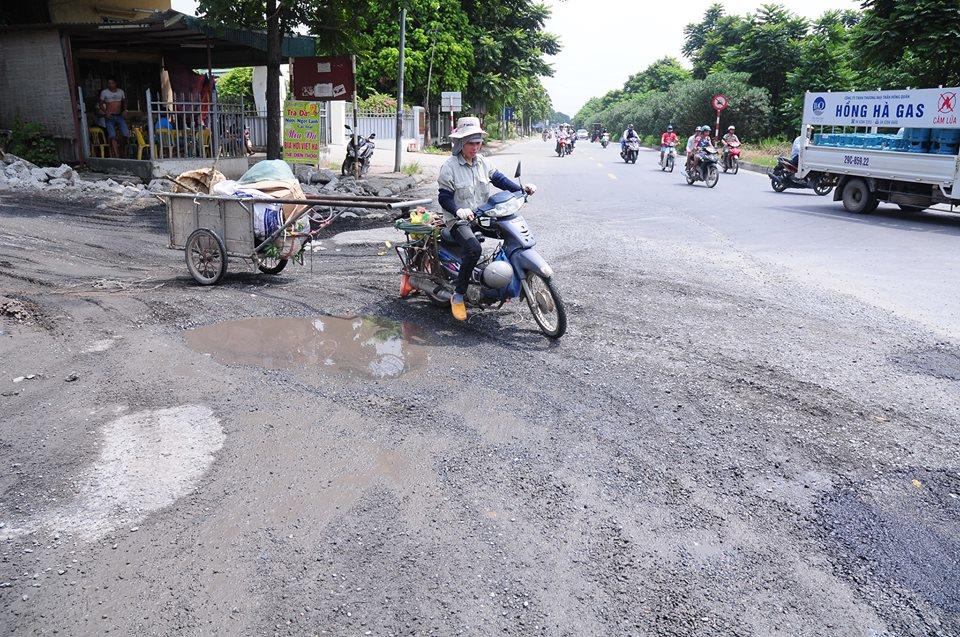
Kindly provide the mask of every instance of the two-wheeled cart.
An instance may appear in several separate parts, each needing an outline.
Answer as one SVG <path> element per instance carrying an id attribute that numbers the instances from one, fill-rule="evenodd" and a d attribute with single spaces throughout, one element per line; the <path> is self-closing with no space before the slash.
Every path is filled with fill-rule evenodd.
<path id="1" fill-rule="evenodd" d="M 272 275 L 281 272 L 294 255 L 276 249 L 276 239 L 297 240 L 306 245 L 322 230 L 330 225 L 347 209 L 353 208 L 390 210 L 406 214 L 411 208 L 431 203 L 430 199 L 404 200 L 399 198 L 338 195 L 323 196 L 319 195 L 298 199 L 241 197 L 184 193 L 157 193 L 157 197 L 165 202 L 169 232 L 169 249 L 184 249 L 187 268 L 193 278 L 201 285 L 212 285 L 218 283 L 227 271 L 228 258 L 250 259 L 261 272 Z M 262 240 L 257 239 L 254 220 L 254 208 L 256 204 L 293 204 L 306 207 L 291 217 Z M 310 225 L 305 231 L 297 232 L 291 230 L 305 215 L 309 215 Z"/>

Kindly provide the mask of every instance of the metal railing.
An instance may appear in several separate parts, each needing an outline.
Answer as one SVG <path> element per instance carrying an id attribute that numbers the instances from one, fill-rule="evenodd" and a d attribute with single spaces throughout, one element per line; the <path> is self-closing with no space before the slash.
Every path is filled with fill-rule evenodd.
<path id="1" fill-rule="evenodd" d="M 142 130 L 133 132 L 139 144 L 149 146 L 149 157 L 156 160 L 194 158 L 237 158 L 246 156 L 243 137 L 244 127 L 244 106 L 242 101 L 238 103 L 218 103 L 215 90 L 208 100 L 198 94 L 174 94 L 172 100 L 156 99 L 148 88 L 146 95 L 148 136 L 144 139 Z"/>
<path id="2" fill-rule="evenodd" d="M 365 137 L 375 132 L 378 139 L 396 139 L 396 111 L 358 111 L 358 127 L 355 127 L 357 133 Z M 416 126 L 412 112 L 405 112 L 403 116 L 402 137 L 409 139 L 415 136 Z M 352 110 L 348 105 L 346 115 L 346 123 L 352 127 L 354 123 Z"/>

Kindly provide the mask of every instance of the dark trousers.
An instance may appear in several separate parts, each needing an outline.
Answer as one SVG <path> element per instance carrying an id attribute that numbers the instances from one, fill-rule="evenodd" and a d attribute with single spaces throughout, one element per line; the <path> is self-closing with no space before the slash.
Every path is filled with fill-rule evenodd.
<path id="1" fill-rule="evenodd" d="M 464 249 L 455 290 L 459 294 L 465 294 L 469 285 L 473 271 L 477 265 L 482 254 L 482 250 L 479 242 L 474 234 L 470 222 L 458 221 L 451 229 L 451 234 L 459 246 Z"/>

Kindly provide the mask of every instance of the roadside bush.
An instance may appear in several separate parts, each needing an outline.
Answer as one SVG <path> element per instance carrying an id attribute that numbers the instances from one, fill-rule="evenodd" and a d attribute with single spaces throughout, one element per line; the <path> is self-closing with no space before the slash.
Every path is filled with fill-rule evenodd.
<path id="1" fill-rule="evenodd" d="M 34 122 L 23 122 L 18 116 L 14 123 L 10 140 L 7 146 L 7 151 L 39 166 L 55 166 L 59 164 L 55 143 L 53 137 L 47 134 L 42 124 Z"/>

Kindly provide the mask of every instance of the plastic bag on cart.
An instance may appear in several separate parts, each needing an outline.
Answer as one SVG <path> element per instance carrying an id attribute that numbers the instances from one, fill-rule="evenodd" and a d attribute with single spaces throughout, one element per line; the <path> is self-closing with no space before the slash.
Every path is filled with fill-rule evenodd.
<path id="1" fill-rule="evenodd" d="M 187 192 L 193 192 L 203 194 L 209 194 L 216 184 L 226 179 L 223 173 L 213 168 L 201 168 L 203 169 L 192 170 L 181 173 L 177 176 L 175 183 L 174 192 L 180 193 Z"/>
<path id="2" fill-rule="evenodd" d="M 247 185 L 265 181 L 297 181 L 289 165 L 284 160 L 263 160 L 258 162 L 247 170 L 239 180 L 240 184 Z"/>

